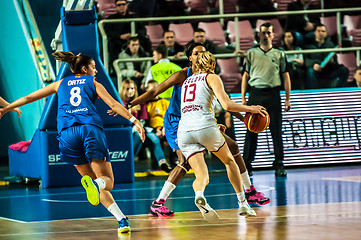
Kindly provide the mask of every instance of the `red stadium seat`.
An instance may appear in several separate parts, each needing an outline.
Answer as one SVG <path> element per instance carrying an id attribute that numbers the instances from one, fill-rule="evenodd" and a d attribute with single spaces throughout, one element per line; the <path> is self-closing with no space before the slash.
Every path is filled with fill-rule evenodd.
<path id="1" fill-rule="evenodd" d="M 224 86 L 227 93 L 239 93 L 241 90 L 242 75 L 240 69 L 240 67 L 236 60 L 236 58 L 231 58 L 229 59 L 217 59 L 217 63 L 221 69 L 221 73 L 219 75 L 223 81 L 224 82 Z"/>
<path id="2" fill-rule="evenodd" d="M 330 36 L 337 34 L 337 29 L 336 16 L 329 16 L 327 17 L 320 17 L 320 19 L 321 23 L 325 25 L 327 30 L 327 34 Z"/>
<path id="3" fill-rule="evenodd" d="M 204 15 L 208 14 L 209 9 L 208 8 L 208 0 L 184 0 L 185 5 L 189 8 L 189 11 L 190 15 Z"/>
<path id="4" fill-rule="evenodd" d="M 159 24 L 155 25 L 147 25 L 145 26 L 147 34 L 149 37 L 153 48 L 159 45 L 163 40 L 163 35 L 164 31 L 161 25 Z"/>
<path id="5" fill-rule="evenodd" d="M 222 26 L 220 22 L 199 22 L 198 27 L 204 30 L 205 30 L 205 35 L 207 39 L 212 41 L 221 47 L 224 47 L 225 43 L 226 43 L 225 34 L 222 28 Z"/>
<path id="6" fill-rule="evenodd" d="M 361 46 L 361 15 L 352 16 L 348 15 L 345 15 L 344 18 L 344 25 L 346 26 L 346 30 L 349 37 L 352 37 L 352 45 L 355 46 Z"/>
<path id="7" fill-rule="evenodd" d="M 253 30 L 251 24 L 248 20 L 243 20 L 245 21 L 239 21 L 238 27 L 239 31 L 240 47 L 240 49 L 245 50 L 247 50 L 253 47 L 255 38 Z M 235 22 L 230 20 L 227 24 L 227 31 L 229 34 L 229 36 L 231 43 L 235 43 Z"/>
<path id="8" fill-rule="evenodd" d="M 99 14 L 101 14 L 103 18 L 107 19 L 110 15 L 115 14 L 117 13 L 115 5 L 114 0 L 99 0 L 98 3 L 98 10 Z"/>
<path id="9" fill-rule="evenodd" d="M 184 46 L 185 45 L 190 41 L 193 40 L 193 30 L 194 32 L 192 25 L 190 23 L 186 23 L 182 24 L 170 24 L 168 29 L 174 31 L 176 36 L 177 36 L 177 41 L 180 45 Z"/>

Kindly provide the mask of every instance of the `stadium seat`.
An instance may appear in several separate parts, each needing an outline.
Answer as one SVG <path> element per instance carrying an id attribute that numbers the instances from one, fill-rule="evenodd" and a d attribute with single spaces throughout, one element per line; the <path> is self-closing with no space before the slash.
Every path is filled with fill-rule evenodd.
<path id="1" fill-rule="evenodd" d="M 97 5 L 98 9 L 98 13 L 104 18 L 108 18 L 110 15 L 115 14 L 117 13 L 114 0 L 99 0 Z"/>
<path id="2" fill-rule="evenodd" d="M 354 53 L 353 52 L 350 52 L 346 53 L 337 53 L 337 57 L 339 65 L 340 64 L 342 64 L 349 69 L 349 73 L 348 82 L 352 82 L 354 78 L 354 74 L 356 70 L 357 65 L 356 61 L 356 57 Z"/>
<path id="3" fill-rule="evenodd" d="M 220 22 L 199 22 L 198 27 L 204 30 L 205 30 L 205 35 L 207 39 L 212 41 L 221 47 L 224 47 L 225 43 L 226 43 L 225 34 L 222 28 L 222 26 Z"/>
<path id="4" fill-rule="evenodd" d="M 333 35 L 337 34 L 337 29 L 336 16 L 330 16 L 326 17 L 320 17 L 320 22 L 326 26 L 328 36 L 335 36 Z"/>
<path id="5" fill-rule="evenodd" d="M 151 42 L 153 48 L 154 48 L 160 44 L 163 40 L 163 35 L 164 31 L 161 25 L 159 24 L 155 25 L 147 25 L 145 26 L 147 34 L 148 35 Z"/>
<path id="6" fill-rule="evenodd" d="M 236 0 L 226 0 L 228 1 L 223 1 L 223 13 L 226 14 L 237 13 L 238 11 L 238 1 Z M 219 8 L 219 0 L 216 0 L 216 5 L 215 3 L 216 8 Z"/>
<path id="7" fill-rule="evenodd" d="M 224 84 L 225 90 L 227 93 L 239 93 L 241 90 L 242 75 L 240 69 L 240 67 L 236 60 L 236 58 L 222 59 L 218 58 L 217 60 L 217 64 L 218 64 L 221 70 L 221 72 L 219 75 L 221 78 Z"/>
<path id="8" fill-rule="evenodd" d="M 208 0 L 184 0 L 185 5 L 189 8 L 189 14 L 192 15 L 204 15 L 208 14 L 209 9 L 208 8 Z"/>
<path id="9" fill-rule="evenodd" d="M 274 18 L 274 19 L 265 20 L 259 19 L 257 20 L 256 25 L 256 30 L 258 33 L 259 29 L 259 28 L 263 23 L 268 22 L 272 24 L 274 28 L 274 34 L 275 36 L 272 42 L 273 46 L 278 47 L 280 47 L 282 44 L 283 33 L 283 29 L 278 18 Z"/>
<path id="10" fill-rule="evenodd" d="M 361 15 L 349 16 L 351 15 L 344 15 L 344 24 L 346 27 L 347 36 L 352 37 L 352 45 L 355 46 L 361 46 Z"/>
<path id="11" fill-rule="evenodd" d="M 274 0 L 274 1 L 277 5 L 277 11 L 286 11 L 289 3 L 295 1 L 293 0 Z"/>
<path id="12" fill-rule="evenodd" d="M 241 50 L 247 50 L 253 47 L 255 38 L 253 30 L 251 24 L 248 20 L 243 20 L 245 21 L 239 21 L 238 26 L 239 31 L 240 47 Z M 235 22 L 230 20 L 227 24 L 227 31 L 229 34 L 229 38 L 231 43 L 234 43 L 236 38 L 235 33 Z"/>
<path id="13" fill-rule="evenodd" d="M 175 24 L 174 25 L 173 23 L 169 25 L 169 30 L 170 30 L 174 31 L 176 36 L 177 36 L 176 40 L 180 45 L 185 46 L 189 41 L 193 40 L 193 31 L 194 31 L 192 26 L 191 23 Z"/>

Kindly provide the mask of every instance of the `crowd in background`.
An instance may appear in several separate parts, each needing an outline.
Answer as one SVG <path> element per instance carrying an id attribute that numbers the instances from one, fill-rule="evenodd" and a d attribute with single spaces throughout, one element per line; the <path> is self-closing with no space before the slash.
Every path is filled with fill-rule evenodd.
<path id="1" fill-rule="evenodd" d="M 227 30 L 223 29 L 228 42 L 221 46 L 206 38 L 205 30 L 197 26 L 198 22 L 192 20 L 193 32 L 193 39 L 186 44 L 177 42 L 177 34 L 168 28 L 170 22 L 136 22 L 136 35 L 132 35 L 130 22 L 121 22 L 105 25 L 105 30 L 109 38 L 109 59 L 112 64 L 109 74 L 114 78 L 124 105 L 154 85 L 162 82 L 173 73 L 181 69 L 187 65 L 187 60 L 182 58 L 188 45 L 194 42 L 202 43 L 212 54 L 223 53 L 232 53 L 239 58 L 239 70 L 243 71 L 243 57 L 248 49 L 237 50 L 227 37 Z M 292 89 L 310 89 L 330 87 L 345 87 L 356 86 L 361 87 L 361 70 L 353 68 L 351 77 L 350 70 L 339 62 L 335 53 L 287 54 L 287 68 L 291 78 Z M 209 1 L 193 1 L 203 3 L 203 7 L 192 7 L 192 1 L 163 0 L 135 0 L 131 1 L 123 0 L 98 0 L 99 15 L 105 19 L 122 19 L 136 17 L 151 17 L 195 15 L 219 13 L 219 2 L 215 0 Z M 282 33 L 279 44 L 273 46 L 286 50 L 319 49 L 336 47 L 337 43 L 336 35 L 329 36 L 326 26 L 321 23 L 321 14 L 304 14 L 300 15 L 288 15 L 278 19 L 282 29 L 273 29 Z M 143 106 L 138 106 L 132 109 L 132 114 L 142 120 L 147 130 L 147 143 L 155 160 L 153 166 L 158 167 L 168 172 L 177 163 L 167 160 L 162 150 L 167 147 L 161 123 L 156 126 L 152 126 L 153 117 L 162 118 L 172 91 L 170 90 L 161 96 Z M 232 2 L 234 7 L 233 13 L 278 11 L 280 1 L 262 0 L 247 1 L 243 0 L 236 1 L 224 0 L 225 12 L 230 11 L 225 8 Z M 320 9 L 320 1 L 310 0 L 289 1 L 286 10 L 290 11 Z M 161 24 L 164 30 L 163 39 L 158 47 L 154 45 L 147 33 L 146 25 Z M 353 1 L 325 1 L 325 8 L 360 7 L 361 4 Z M 220 108 L 217 113 L 220 120 L 232 129 L 231 117 Z M 117 59 L 130 59 L 146 57 L 153 56 L 153 61 L 139 61 L 113 62 Z M 255 41 L 254 46 L 258 46 L 257 31 L 257 18 L 248 18 L 254 30 Z M 113 14 L 100 11 L 105 2 L 113 3 Z M 134 133 L 135 151 L 136 155 L 140 152 L 142 145 L 136 132 Z M 343 44 L 350 47 L 353 43 L 347 42 L 345 32 L 343 38 Z M 215 72 L 220 74 L 223 70 L 218 65 Z M 187 21 L 172 21 L 176 23 L 182 23 Z M 350 14 L 359 14 L 352 11 Z M 267 17 L 262 19 L 267 21 Z M 174 57 L 169 60 L 169 56 Z"/>

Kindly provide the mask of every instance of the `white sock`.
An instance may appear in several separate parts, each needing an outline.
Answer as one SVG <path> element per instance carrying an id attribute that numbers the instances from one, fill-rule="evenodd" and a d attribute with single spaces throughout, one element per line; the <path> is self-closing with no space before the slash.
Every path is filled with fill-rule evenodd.
<path id="1" fill-rule="evenodd" d="M 96 180 L 93 180 L 98 184 L 99 188 L 100 189 L 105 189 L 106 185 L 105 181 L 101 178 L 97 178 Z"/>
<path id="2" fill-rule="evenodd" d="M 203 197 L 204 199 L 204 193 L 201 191 L 197 191 L 195 194 L 195 198 L 199 197 Z"/>
<path id="3" fill-rule="evenodd" d="M 177 186 L 172 183 L 168 181 L 167 180 L 164 184 L 164 185 L 161 191 L 157 200 L 156 199 L 157 203 L 160 199 L 162 199 L 166 200 L 171 193 L 176 187 Z"/>
<path id="4" fill-rule="evenodd" d="M 113 203 L 108 207 L 108 211 L 113 214 L 115 218 L 119 221 L 124 218 L 125 218 L 125 216 L 120 209 L 116 203 L 115 202 Z"/>
<path id="5" fill-rule="evenodd" d="M 241 176 L 242 182 L 245 188 L 246 189 L 250 189 L 251 185 L 252 185 L 248 174 L 248 173 L 247 169 L 245 172 L 241 174 Z"/>
<path id="6" fill-rule="evenodd" d="M 244 201 L 245 199 L 245 195 L 243 191 L 238 193 L 237 194 L 238 202 L 240 203 Z"/>

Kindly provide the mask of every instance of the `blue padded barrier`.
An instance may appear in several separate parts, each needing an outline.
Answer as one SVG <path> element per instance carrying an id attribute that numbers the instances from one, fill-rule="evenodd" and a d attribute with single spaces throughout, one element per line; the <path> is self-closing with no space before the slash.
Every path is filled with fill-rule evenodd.
<path id="1" fill-rule="evenodd" d="M 43 188 L 58 186 L 71 186 L 80 184 L 80 175 L 73 166 L 60 161 L 56 127 L 57 107 L 57 95 L 52 95 L 48 99 L 43 111 L 38 128 L 29 146 L 27 152 L 23 153 L 9 149 L 9 169 L 10 175 L 14 175 L 41 179 Z M 92 10 L 74 11 L 66 11 L 61 7 L 61 18 L 63 47 L 64 51 L 70 51 L 76 54 L 80 53 L 90 56 L 94 59 L 98 72 L 96 76 L 98 82 L 104 85 L 107 90 L 116 100 L 120 101 L 120 98 L 110 78 L 106 72 L 99 56 L 99 50 L 97 24 L 97 16 L 94 6 Z M 131 123 L 126 119 L 120 116 L 114 117 L 107 114 L 108 107 L 100 98 L 96 102 L 97 110 L 103 121 L 105 134 L 106 134 L 110 153 L 110 159 L 112 163 L 115 183 L 134 182 L 134 161 L 132 131 Z M 71 74 L 71 72 L 67 65 L 63 63 L 55 80 L 59 80 Z"/>

